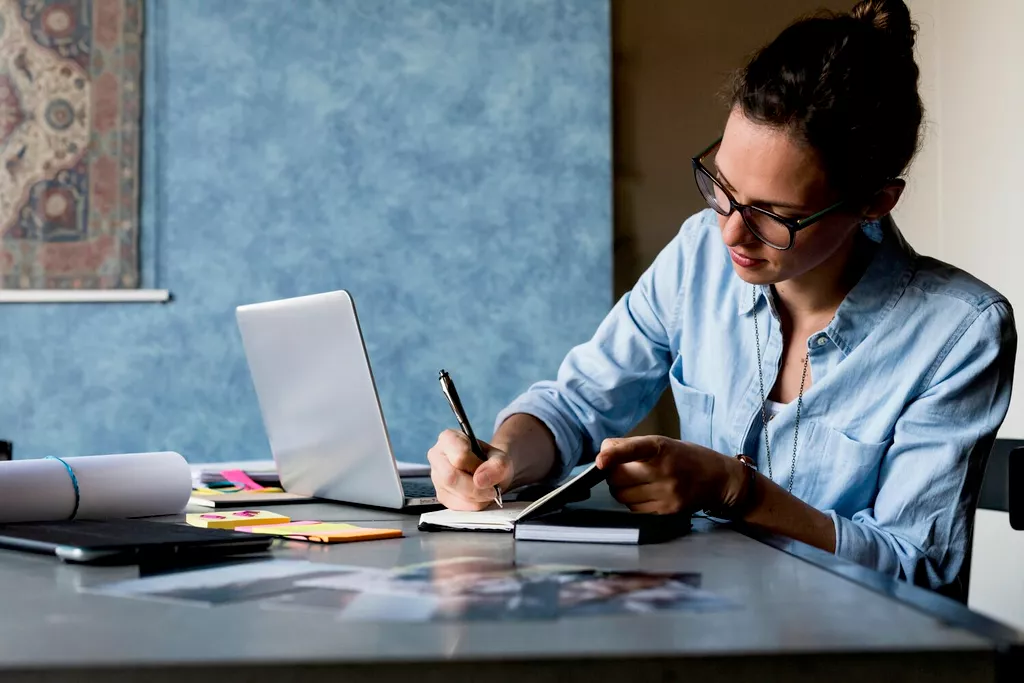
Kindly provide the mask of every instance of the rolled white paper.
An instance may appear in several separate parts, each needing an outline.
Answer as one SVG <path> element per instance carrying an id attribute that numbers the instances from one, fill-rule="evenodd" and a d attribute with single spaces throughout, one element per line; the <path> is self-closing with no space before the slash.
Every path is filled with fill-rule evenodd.
<path id="1" fill-rule="evenodd" d="M 110 519 L 175 514 L 185 509 L 191 492 L 191 475 L 189 466 L 180 454 L 172 452 L 159 452 L 71 457 L 63 459 L 74 471 L 79 487 L 79 506 L 76 519 Z M 57 459 L 0 461 L 0 522 L 56 521 L 69 519 L 74 509 L 75 493 L 71 478 L 65 466 Z"/>

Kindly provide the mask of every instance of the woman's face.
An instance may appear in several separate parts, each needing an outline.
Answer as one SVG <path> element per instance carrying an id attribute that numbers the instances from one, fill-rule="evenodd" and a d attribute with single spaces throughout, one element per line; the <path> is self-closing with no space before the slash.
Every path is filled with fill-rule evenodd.
<path id="1" fill-rule="evenodd" d="M 719 180 L 739 203 L 754 205 L 787 218 L 801 219 L 830 206 L 840 199 L 828 186 L 824 170 L 816 152 L 793 139 L 785 130 L 753 122 L 734 108 L 729 117 L 722 142 L 715 159 Z M 860 216 L 839 210 L 795 234 L 794 244 L 790 250 L 781 251 L 763 244 L 747 229 L 739 212 L 733 212 L 729 217 L 718 215 L 723 241 L 729 249 L 735 271 L 743 280 L 752 284 L 774 284 L 799 277 L 824 265 L 842 268 L 842 263 L 836 263 L 862 221 Z M 708 167 L 713 174 L 716 167 Z"/>

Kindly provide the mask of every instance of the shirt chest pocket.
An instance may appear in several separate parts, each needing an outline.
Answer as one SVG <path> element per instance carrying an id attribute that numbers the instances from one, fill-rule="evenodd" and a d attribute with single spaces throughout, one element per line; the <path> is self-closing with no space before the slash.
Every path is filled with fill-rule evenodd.
<path id="1" fill-rule="evenodd" d="M 802 423 L 798 453 L 797 472 L 804 472 L 805 490 L 793 492 L 818 509 L 832 509 L 846 517 L 871 506 L 877 493 L 880 465 L 888 447 L 888 442 L 865 442 L 856 440 L 837 430 L 818 422 L 809 421 L 806 428 Z"/>
<path id="2" fill-rule="evenodd" d="M 714 396 L 710 394 L 685 385 L 680 378 L 680 358 L 677 357 L 670 370 L 669 377 L 671 389 L 679 418 L 681 440 L 712 448 L 712 421 L 714 409 Z"/>

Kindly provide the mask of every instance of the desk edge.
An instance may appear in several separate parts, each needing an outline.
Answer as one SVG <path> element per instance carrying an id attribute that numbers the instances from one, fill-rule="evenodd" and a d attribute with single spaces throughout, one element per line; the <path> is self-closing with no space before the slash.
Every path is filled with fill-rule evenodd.
<path id="1" fill-rule="evenodd" d="M 949 625 L 958 627 L 994 642 L 998 651 L 1024 655 L 1024 634 L 1007 625 L 971 610 L 966 605 L 927 589 L 885 575 L 879 572 L 843 559 L 825 551 L 802 542 L 768 533 L 740 523 L 734 523 L 730 526 L 744 535 L 802 560 L 863 587 L 912 607 Z"/>

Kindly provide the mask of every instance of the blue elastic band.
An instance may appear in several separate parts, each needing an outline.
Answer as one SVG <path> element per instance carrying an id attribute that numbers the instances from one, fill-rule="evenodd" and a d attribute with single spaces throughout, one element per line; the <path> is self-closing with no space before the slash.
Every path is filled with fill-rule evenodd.
<path id="1" fill-rule="evenodd" d="M 60 458 L 55 456 L 46 456 L 46 459 L 51 459 L 59 461 L 65 468 L 70 476 L 74 491 L 75 496 L 74 507 L 69 519 L 75 519 L 80 505 L 80 491 L 78 481 L 73 469 L 67 462 Z"/>

